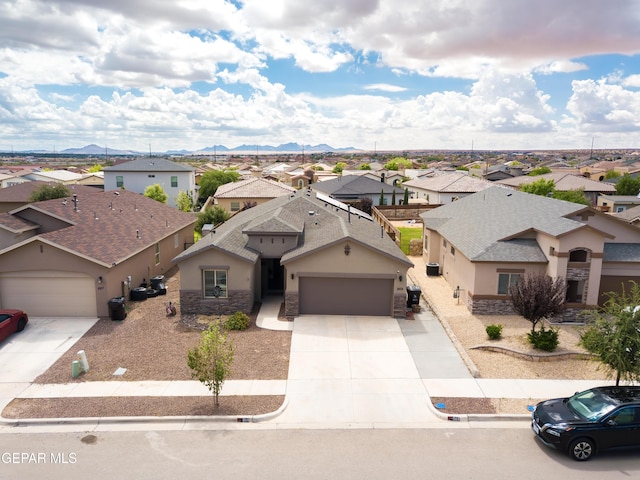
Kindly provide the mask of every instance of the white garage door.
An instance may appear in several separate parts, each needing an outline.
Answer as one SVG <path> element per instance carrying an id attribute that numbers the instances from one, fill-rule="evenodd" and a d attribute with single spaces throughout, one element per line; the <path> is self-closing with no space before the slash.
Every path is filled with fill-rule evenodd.
<path id="1" fill-rule="evenodd" d="M 345 278 L 301 277 L 299 284 L 299 314 L 348 315 L 381 316 L 393 316 L 393 279 Z"/>
<path id="2" fill-rule="evenodd" d="M 97 311 L 95 284 L 94 280 L 87 276 L 68 272 L 45 271 L 37 272 L 16 272 L 0 274 L 0 300 L 3 308 L 14 308 L 24 310 L 29 316 L 38 317 L 97 317 Z"/>

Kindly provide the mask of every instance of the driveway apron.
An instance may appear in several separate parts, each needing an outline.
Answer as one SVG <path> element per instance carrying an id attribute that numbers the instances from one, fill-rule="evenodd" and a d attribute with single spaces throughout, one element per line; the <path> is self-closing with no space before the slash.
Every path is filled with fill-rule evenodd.
<path id="1" fill-rule="evenodd" d="M 306 427 L 327 428 L 338 426 L 400 426 L 429 424 L 442 422 L 433 412 L 428 395 L 397 319 L 388 317 L 348 316 L 310 316 L 298 316 L 294 322 L 287 387 L 287 409 L 273 421 L 278 423 L 295 424 Z"/>

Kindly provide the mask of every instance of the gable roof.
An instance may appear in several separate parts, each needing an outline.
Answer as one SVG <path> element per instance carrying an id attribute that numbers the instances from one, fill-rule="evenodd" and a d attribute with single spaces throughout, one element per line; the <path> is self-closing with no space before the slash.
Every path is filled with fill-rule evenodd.
<path id="1" fill-rule="evenodd" d="M 529 231 L 541 231 L 553 236 L 558 236 L 587 227 L 582 223 L 566 217 L 589 209 L 583 205 L 502 188 L 496 186 L 468 196 L 450 204 L 445 205 L 421 214 L 425 227 L 438 232 L 466 257 L 473 261 L 498 261 L 547 262 L 546 257 L 534 239 L 518 239 L 514 237 Z"/>
<path id="2" fill-rule="evenodd" d="M 609 183 L 596 181 L 580 176 L 567 173 L 557 172 L 534 176 L 524 175 L 512 178 L 496 181 L 496 183 L 516 187 L 520 187 L 525 184 L 529 184 L 542 179 L 547 180 L 553 180 L 555 185 L 556 190 L 563 191 L 575 190 L 584 188 L 585 192 L 592 192 L 613 193 L 616 191 L 615 186 Z"/>
<path id="3" fill-rule="evenodd" d="M 70 226 L 56 230 L 39 234 L 4 250 L 0 254 L 5 253 L 26 243 L 39 240 L 88 259 L 109 266 L 119 263 L 142 250 L 196 222 L 194 216 L 136 193 L 127 191 L 101 192 L 86 194 L 77 194 L 77 209 L 73 198 L 51 200 L 29 204 L 14 210 L 9 214 L 19 218 L 27 218 L 30 212 L 35 212 L 63 220 Z"/>
<path id="4" fill-rule="evenodd" d="M 459 172 L 453 172 L 427 177 L 421 177 L 405 182 L 403 186 L 418 188 L 443 193 L 470 193 L 477 192 L 495 186 L 495 184 L 486 180 L 463 173 Z"/>
<path id="5" fill-rule="evenodd" d="M 0 203 L 28 203 L 33 192 L 45 185 L 49 185 L 54 186 L 59 184 L 59 182 L 31 181 L 25 182 L 8 187 L 0 189 Z M 64 185 L 71 193 L 82 194 L 99 192 L 98 188 L 82 185 Z"/>
<path id="6" fill-rule="evenodd" d="M 379 225 L 362 215 L 358 215 L 357 211 L 337 202 L 327 202 L 305 189 L 272 200 L 236 214 L 223 224 L 216 228 L 215 233 L 209 234 L 174 259 L 176 262 L 211 249 L 217 249 L 239 257 L 249 262 L 255 262 L 259 257 L 259 253 L 247 247 L 248 233 L 291 233 L 299 235 L 299 241 L 296 247 L 282 255 L 281 262 L 285 263 L 340 241 L 348 239 L 366 246 L 407 265 L 412 265 L 393 240 L 381 230 Z"/>
<path id="7" fill-rule="evenodd" d="M 337 178 L 316 183 L 311 185 L 312 189 L 331 195 L 342 196 L 365 195 L 379 195 L 381 191 L 388 195 L 394 191 L 398 194 L 403 194 L 404 190 L 398 187 L 360 175 L 348 175 L 346 176 L 340 176 Z"/>
<path id="8" fill-rule="evenodd" d="M 287 195 L 296 190 L 295 189 L 282 183 L 264 178 L 255 177 L 250 179 L 227 183 L 219 186 L 214 195 L 214 198 L 275 198 L 282 195 Z"/>
<path id="9" fill-rule="evenodd" d="M 152 157 L 142 157 L 102 169 L 105 172 L 146 172 L 150 171 L 161 172 L 195 172 L 195 168 L 188 165 L 169 161 L 165 159 Z"/>

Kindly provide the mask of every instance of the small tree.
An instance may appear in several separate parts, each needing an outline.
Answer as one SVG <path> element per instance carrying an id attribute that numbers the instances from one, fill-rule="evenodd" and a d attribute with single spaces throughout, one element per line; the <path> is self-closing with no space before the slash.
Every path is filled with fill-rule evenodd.
<path id="1" fill-rule="evenodd" d="M 637 195 L 640 191 L 640 178 L 636 178 L 632 177 L 626 172 L 618 181 L 616 184 L 616 195 Z"/>
<path id="2" fill-rule="evenodd" d="M 578 189 L 565 191 L 555 191 L 553 194 L 553 198 L 579 204 L 587 205 L 591 205 L 591 201 L 587 197 L 584 192 L 584 187 Z"/>
<path id="3" fill-rule="evenodd" d="M 532 332 L 533 334 L 538 323 L 545 318 L 552 317 L 562 312 L 566 297 L 566 283 L 564 279 L 559 277 L 554 280 L 550 276 L 543 274 L 530 274 L 510 286 L 509 293 L 511 297 L 513 307 L 516 312 L 532 323 Z"/>
<path id="4" fill-rule="evenodd" d="M 219 395 L 225 380 L 230 374 L 234 355 L 234 344 L 228 339 L 227 332 L 221 328 L 218 322 L 214 322 L 207 330 L 203 331 L 200 340 L 199 346 L 189 350 L 187 355 L 188 365 L 192 372 L 192 378 L 196 378 L 203 384 L 213 393 L 215 406 L 219 407 Z"/>
<path id="5" fill-rule="evenodd" d="M 36 202 L 54 199 L 63 198 L 70 196 L 70 191 L 65 185 L 60 183 L 57 183 L 53 185 L 47 184 L 43 185 L 32 192 L 29 199 L 30 202 Z"/>
<path id="6" fill-rule="evenodd" d="M 167 203 L 168 196 L 159 184 L 154 184 L 146 187 L 144 191 L 144 196 L 152 199 L 162 203 Z"/>
<path id="7" fill-rule="evenodd" d="M 202 228 L 205 224 L 209 224 L 218 225 L 225 222 L 230 217 L 230 213 L 218 206 L 209 207 L 199 214 L 194 227 L 195 231 L 201 234 L 202 232 Z"/>
<path id="8" fill-rule="evenodd" d="M 371 215 L 372 211 L 372 206 L 373 202 L 371 198 L 369 197 L 364 197 L 360 199 L 360 201 L 356 204 L 356 208 L 360 210 L 369 215 Z"/>
<path id="9" fill-rule="evenodd" d="M 543 167 L 538 167 L 531 170 L 528 174 L 530 176 L 536 176 L 550 173 L 553 171 L 547 166 L 541 166 Z"/>
<path id="10" fill-rule="evenodd" d="M 546 180 L 541 178 L 540 179 L 528 184 L 524 184 L 521 188 L 521 191 L 537 195 L 544 196 L 548 196 L 554 193 L 555 188 L 555 184 L 553 180 Z"/>
<path id="11" fill-rule="evenodd" d="M 403 205 L 409 205 L 409 192 L 408 188 L 405 188 L 403 201 Z"/>
<path id="12" fill-rule="evenodd" d="M 347 165 L 345 162 L 338 162 L 334 167 L 332 171 L 332 173 L 342 174 L 343 170 Z"/>
<path id="13" fill-rule="evenodd" d="M 395 188 L 392 192 L 392 205 L 396 206 L 396 193 Z"/>
<path id="14" fill-rule="evenodd" d="M 596 355 L 608 370 L 612 377 L 615 373 L 616 385 L 623 379 L 630 381 L 640 381 L 640 312 L 637 308 L 640 304 L 640 285 L 632 281 L 629 294 L 623 287 L 622 293 L 610 292 L 606 294 L 608 298 L 599 310 L 586 313 L 593 322 L 581 334 L 581 343 L 587 351 Z"/>
<path id="15" fill-rule="evenodd" d="M 180 191 L 176 198 L 176 205 L 179 210 L 185 212 L 189 212 L 193 211 L 194 205 L 193 199 L 190 193 L 184 191 Z"/>

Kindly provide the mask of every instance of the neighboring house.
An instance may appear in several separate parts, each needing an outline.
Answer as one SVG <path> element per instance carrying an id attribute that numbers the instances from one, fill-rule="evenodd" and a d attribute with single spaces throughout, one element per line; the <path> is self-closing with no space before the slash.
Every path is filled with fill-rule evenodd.
<path id="1" fill-rule="evenodd" d="M 280 197 L 237 214 L 173 260 L 178 263 L 181 276 L 180 306 L 183 314 L 204 314 L 233 313 L 240 310 L 249 313 L 255 303 L 268 295 L 283 296 L 286 316 L 291 319 L 303 314 L 406 316 L 406 272 L 412 265 L 393 240 L 381 231 L 381 227 L 365 215 L 327 197 L 317 197 L 312 191 L 304 190 Z"/>
<path id="2" fill-rule="evenodd" d="M 373 206 L 380 205 L 381 194 L 383 198 L 382 205 L 392 205 L 395 192 L 395 204 L 400 204 L 404 197 L 404 190 L 398 187 L 360 175 L 348 175 L 312 184 L 310 188 L 313 190 L 329 196 L 341 202 L 348 203 L 356 203 L 362 199 L 367 198 L 371 199 Z"/>
<path id="3" fill-rule="evenodd" d="M 633 206 L 622 211 L 618 213 L 612 214 L 617 218 L 624 221 L 636 226 L 640 226 L 640 205 L 636 206 Z"/>
<path id="4" fill-rule="evenodd" d="M 586 206 L 497 187 L 493 187 L 422 214 L 424 225 L 424 257 L 427 262 L 438 269 L 454 291 L 458 286 L 469 310 L 478 314 L 513 314 L 509 293 L 509 285 L 528 274 L 546 274 L 554 278 L 565 277 L 568 287 L 565 320 L 573 319 L 585 309 L 595 307 L 603 298 L 603 292 L 621 291 L 621 285 L 630 280 L 640 280 L 640 229 L 610 215 L 604 214 Z"/>
<path id="5" fill-rule="evenodd" d="M 583 189 L 585 195 L 591 202 L 592 207 L 597 204 L 597 197 L 602 194 L 615 194 L 615 186 L 607 182 L 598 182 L 578 175 L 574 175 L 570 173 L 563 173 L 556 172 L 546 174 L 533 176 L 525 175 L 498 181 L 494 183 L 521 189 L 522 185 L 535 182 L 541 179 L 547 180 L 553 180 L 557 191 L 569 191 Z"/>
<path id="6" fill-rule="evenodd" d="M 606 213 L 619 213 L 635 206 L 640 205 L 640 197 L 631 195 L 632 196 L 624 195 L 600 195 L 597 200 L 597 209 Z"/>
<path id="7" fill-rule="evenodd" d="M 353 175 L 357 175 L 364 176 L 378 182 L 384 182 L 390 185 L 397 185 L 401 184 L 405 177 L 400 173 L 396 171 L 389 171 L 385 170 L 381 171 L 361 170 L 345 170 L 341 171 L 343 176 Z"/>
<path id="8" fill-rule="evenodd" d="M 108 315 L 108 303 L 111 298 L 129 295 L 129 290 L 156 275 L 163 275 L 174 266 L 172 259 L 189 245 L 193 244 L 193 228 L 196 218 L 191 214 L 185 213 L 139 194 L 127 191 L 96 192 L 92 187 L 84 187 L 91 189 L 96 193 L 80 193 L 71 197 L 28 204 L 7 213 L 0 214 L 0 241 L 4 244 L 0 254 L 0 307 L 22 309 L 35 317 L 92 317 Z M 13 235 L 13 243 L 7 241 L 8 234 Z"/>
<path id="9" fill-rule="evenodd" d="M 253 177 L 249 179 L 220 185 L 213 196 L 215 204 L 229 212 L 236 212 L 242 210 L 245 204 L 254 204 L 258 205 L 283 195 L 290 195 L 295 189 L 282 183 L 266 179 Z"/>
<path id="10" fill-rule="evenodd" d="M 31 181 L 56 182 L 65 184 L 70 183 L 76 183 L 80 179 L 82 179 L 83 175 L 66 170 L 43 170 L 41 171 L 33 171 L 24 175 L 25 178 Z"/>
<path id="11" fill-rule="evenodd" d="M 8 212 L 29 203 L 32 193 L 45 185 L 55 186 L 58 182 L 32 181 L 29 181 L 5 188 L 0 189 L 0 212 Z M 65 185 L 71 194 L 75 193 L 80 194 L 94 193 L 98 191 L 97 188 L 80 185 Z"/>
<path id="12" fill-rule="evenodd" d="M 10 174 L 0 173 L 0 189 L 10 187 L 22 183 L 26 183 L 31 181 L 23 177 L 15 174 Z"/>
<path id="13" fill-rule="evenodd" d="M 426 177 L 421 177 L 406 182 L 402 185 L 408 189 L 412 199 L 425 201 L 425 203 L 438 205 L 450 203 L 464 197 L 488 188 L 495 187 L 494 183 L 469 175 L 465 172 L 452 172 Z"/>
<path id="14" fill-rule="evenodd" d="M 148 186 L 159 184 L 167 195 L 167 205 L 175 207 L 177 197 L 180 192 L 185 192 L 191 195 L 193 199 L 197 199 L 195 176 L 195 168 L 184 164 L 172 162 L 161 158 L 147 157 L 129 161 L 103 169 L 104 177 L 104 187 L 105 191 L 123 189 L 142 194 Z"/>

